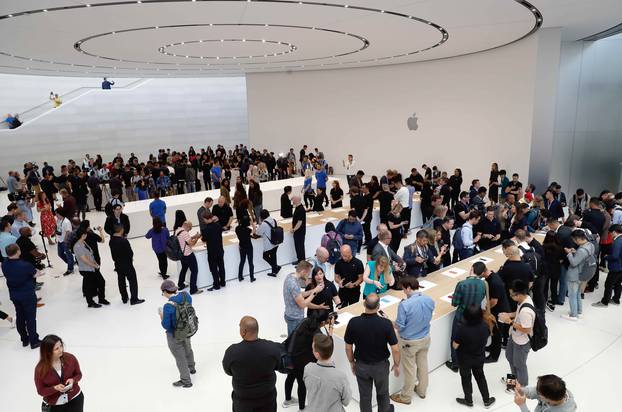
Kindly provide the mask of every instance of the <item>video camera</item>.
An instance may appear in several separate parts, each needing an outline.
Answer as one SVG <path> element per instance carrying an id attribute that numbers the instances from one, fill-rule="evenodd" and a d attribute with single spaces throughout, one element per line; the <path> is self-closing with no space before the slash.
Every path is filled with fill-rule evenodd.
<path id="1" fill-rule="evenodd" d="M 9 193 L 8 195 L 8 199 L 12 202 L 23 201 L 34 198 L 36 196 L 35 195 L 34 191 L 18 191 L 20 192 Z"/>

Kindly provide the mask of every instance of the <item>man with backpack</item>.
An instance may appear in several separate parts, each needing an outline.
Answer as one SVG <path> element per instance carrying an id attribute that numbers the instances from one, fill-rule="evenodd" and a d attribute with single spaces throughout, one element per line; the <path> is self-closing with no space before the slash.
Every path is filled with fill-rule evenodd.
<path id="1" fill-rule="evenodd" d="M 517 305 L 515 313 L 500 313 L 498 317 L 499 321 L 510 325 L 510 338 L 506 350 L 506 357 L 510 365 L 511 373 L 522 387 L 528 386 L 528 378 L 527 357 L 531 349 L 530 336 L 533 335 L 533 330 L 536 319 L 536 312 L 531 298 L 529 295 L 529 284 L 517 278 L 510 286 L 510 297 Z M 507 378 L 503 376 L 502 381 L 507 384 Z"/>
<path id="2" fill-rule="evenodd" d="M 161 290 L 163 295 L 168 301 L 159 311 L 162 327 L 166 330 L 167 343 L 172 355 L 175 359 L 180 375 L 180 380 L 173 382 L 173 386 L 178 387 L 189 388 L 193 386 L 190 375 L 196 373 L 194 356 L 191 344 L 191 338 L 196 332 L 198 328 L 198 319 L 195 311 L 192 305 L 192 297 L 186 292 L 178 293 L 178 289 L 174 282 L 170 280 L 165 280 L 161 285 Z"/>
<path id="3" fill-rule="evenodd" d="M 568 291 L 568 296 L 570 307 L 570 311 L 568 315 L 562 315 L 562 318 L 572 321 L 577 321 L 582 314 L 581 283 L 589 281 L 594 276 L 597 266 L 594 251 L 594 245 L 589 241 L 585 231 L 576 228 L 571 235 L 573 242 L 577 245 L 577 249 L 571 248 L 564 248 L 569 264 L 566 279 Z"/>
<path id="4" fill-rule="evenodd" d="M 269 211 L 265 209 L 261 209 L 260 215 L 262 222 L 256 232 L 258 236 L 262 237 L 264 250 L 263 255 L 263 259 L 270 265 L 271 270 L 267 275 L 272 277 L 276 277 L 282 267 L 277 264 L 277 252 L 279 244 L 283 242 L 283 229 L 278 226 L 275 219 L 271 217 Z"/>

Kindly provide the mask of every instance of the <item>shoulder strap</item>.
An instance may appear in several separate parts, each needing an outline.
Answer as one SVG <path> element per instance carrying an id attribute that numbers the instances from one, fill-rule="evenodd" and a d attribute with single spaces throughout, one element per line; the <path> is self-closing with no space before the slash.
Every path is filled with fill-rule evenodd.
<path id="1" fill-rule="evenodd" d="M 271 225 L 270 223 L 267 219 L 263 221 L 271 228 L 271 229 L 275 227 L 276 226 Z"/>
<path id="2" fill-rule="evenodd" d="M 535 313 L 537 313 L 535 308 L 532 304 L 528 303 L 523 303 L 520 308 L 519 311 L 523 309 L 523 308 L 527 308 L 531 309 Z"/>

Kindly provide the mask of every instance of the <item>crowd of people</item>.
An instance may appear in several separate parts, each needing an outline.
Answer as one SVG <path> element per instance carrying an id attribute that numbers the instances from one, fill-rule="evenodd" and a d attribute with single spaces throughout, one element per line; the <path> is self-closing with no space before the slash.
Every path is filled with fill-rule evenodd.
<path id="1" fill-rule="evenodd" d="M 248 263 L 251 283 L 255 281 L 252 238 L 261 238 L 263 259 L 270 265 L 268 276 L 276 277 L 281 269 L 276 254 L 285 234 L 275 218 L 262 205 L 261 181 L 299 175 L 305 176 L 301 194 L 286 186 L 281 197 L 281 217 L 290 219 L 296 257 L 294 273 L 287 275 L 283 282 L 284 316 L 288 338 L 282 345 L 258 338 L 258 323 L 249 315 L 240 320 L 241 343 L 230 346 L 223 359 L 224 371 L 233 377 L 233 411 L 276 411 L 275 371 L 287 372 L 284 407 L 298 405 L 299 410 L 341 411 L 353 394 L 346 378 L 331 361 L 336 310 L 362 301 L 365 313 L 350 320 L 345 331 L 346 356 L 357 379 L 361 411 L 371 411 L 372 389 L 375 385 L 379 411 L 392 411 L 391 401 L 411 405 L 413 394 L 425 399 L 428 385 L 427 357 L 434 300 L 419 291 L 419 280 L 432 272 L 500 245 L 506 261 L 496 273 L 481 262 L 474 263 L 467 278 L 457 283 L 451 302 L 456 309 L 449 343 L 451 355 L 446 367 L 460 374 L 464 394 L 455 401 L 473 407 L 471 376 L 475 376 L 485 407 L 494 405 L 484 373 L 484 363 L 497 362 L 504 348 L 509 373 L 502 379 L 522 410 L 526 410 L 525 398 L 539 399 L 540 410 L 574 411 L 577 407 L 562 379 L 554 375 L 540 376 L 536 387 L 529 387 L 528 352 L 545 348 L 547 341 L 545 316 L 569 299 L 570 312 L 562 317 L 575 322 L 583 314 L 582 297 L 598 288 L 600 272 L 607 272 L 602 299 L 593 306 L 619 305 L 622 286 L 622 195 L 606 190 L 593 198 L 579 188 L 569 201 L 555 181 L 539 195 L 532 184 L 524 189 L 517 173 L 510 178 L 493 163 L 486 187 L 476 179 L 466 189 L 459 168 L 451 175 L 423 164 L 421 174 L 415 167 L 405 179 L 396 169 L 364 182 L 365 172 L 356 168 L 352 154 L 343 159 L 348 188 L 333 180 L 329 192 L 329 167 L 319 149 L 309 152 L 305 145 L 296 157 L 293 149 L 276 159 L 273 153 L 238 146 L 229 152 L 221 146 L 179 153 L 162 149 L 143 164 L 133 154 L 125 161 L 119 153 L 109 164 L 86 155 L 81 165 L 69 160 L 57 177 L 46 162 L 40 173 L 35 164 L 27 163 L 23 174 L 9 172 L 10 204 L 0 231 L 2 265 L 16 313 L 16 325 L 24 346 L 41 349 L 37 388 L 47 405 L 83 403 L 83 396 L 75 389 L 81 376 L 75 356 L 68 356 L 72 382 L 49 379 L 49 374 L 63 356 L 61 339 L 50 334 L 40 342 L 36 329 L 37 281 L 45 255 L 31 241 L 35 201 L 40 216 L 41 234 L 68 266 L 63 275 L 72 275 L 76 263 L 83 278 L 83 295 L 89 308 L 108 306 L 98 247 L 107 237 L 123 303 L 141 304 L 132 247 L 127 238 L 132 224 L 123 212 L 124 202 L 151 197 L 150 211 L 154 227 L 147 233 L 163 280 L 161 291 L 167 302 L 159 315 L 181 377 L 172 385 L 189 389 L 195 369 L 190 337 L 198 330 L 191 296 L 204 292 L 197 283 L 198 266 L 193 247 L 201 240 L 206 243 L 208 264 L 214 280 L 209 291 L 226 287 L 222 233 L 233 228 L 239 241 L 239 282 Z M 221 189 L 218 200 L 207 197 L 197 212 L 199 231 L 193 234 L 193 224 L 180 209 L 176 211 L 172 230 L 167 227 L 165 196 L 204 189 Z M 348 215 L 336 225 L 328 221 L 314 257 L 305 256 L 307 212 L 342 208 L 349 195 Z M 90 193 L 97 211 L 102 209 L 103 181 L 111 190 L 104 227 L 91 228 L 85 217 Z M 379 308 L 379 296 L 393 288 L 404 292 L 396 320 L 390 321 Z M 412 244 L 401 245 L 411 230 L 412 209 L 416 206 L 417 192 L 424 221 Z M 389 372 L 406 376 L 401 392 L 389 394 Z M 168 259 L 178 260 L 182 266 L 176 283 L 168 278 Z M 379 205 L 379 223 L 374 237 L 370 232 L 375 200 Z M 230 181 L 236 181 L 232 198 Z M 541 242 L 534 233 L 545 233 Z M 364 260 L 356 257 L 365 248 Z M 291 396 L 296 383 L 297 398 Z"/>

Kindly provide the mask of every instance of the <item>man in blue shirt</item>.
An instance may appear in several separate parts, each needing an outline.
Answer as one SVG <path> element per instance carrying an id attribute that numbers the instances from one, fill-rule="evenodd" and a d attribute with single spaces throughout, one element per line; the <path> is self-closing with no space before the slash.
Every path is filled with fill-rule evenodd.
<path id="1" fill-rule="evenodd" d="M 17 242 L 17 238 L 12 233 L 12 226 L 8 219 L 3 218 L 0 222 L 0 254 L 4 260 L 7 258 L 6 247 Z"/>
<path id="2" fill-rule="evenodd" d="M 328 205 L 328 198 L 326 194 L 326 190 L 328 178 L 325 168 L 322 167 L 322 164 L 316 162 L 316 170 L 315 174 L 316 182 L 316 187 L 322 190 L 323 195 L 324 199 L 319 199 L 320 202 L 325 200 Z"/>
<path id="3" fill-rule="evenodd" d="M 343 244 L 349 245 L 354 254 L 360 249 L 360 245 L 363 239 L 363 228 L 357 217 L 356 210 L 352 209 L 348 213 L 348 217 L 344 219 L 338 224 L 336 229 L 337 233 L 341 235 L 343 239 Z"/>
<path id="4" fill-rule="evenodd" d="M 16 327 L 24 347 L 29 346 L 33 349 L 38 348 L 41 344 L 36 329 L 36 320 L 37 298 L 35 294 L 35 284 L 34 277 L 36 273 L 35 267 L 30 263 L 20 259 L 21 253 L 20 249 L 16 244 L 12 244 L 6 247 L 6 254 L 9 257 L 2 262 L 2 270 L 5 276 L 9 292 L 9 296 L 15 307 L 16 317 Z"/>
<path id="5" fill-rule="evenodd" d="M 165 216 L 167 207 L 165 202 L 160 199 L 160 194 L 156 191 L 154 194 L 154 200 L 150 203 L 149 208 L 150 214 L 152 218 L 158 217 L 161 221 L 164 226 L 166 226 L 166 220 Z"/>
<path id="6" fill-rule="evenodd" d="M 399 281 L 407 298 L 398 305 L 398 315 L 394 324 L 399 333 L 400 349 L 404 375 L 404 383 L 401 392 L 391 395 L 391 400 L 398 403 L 410 404 L 413 392 L 417 393 L 420 398 L 425 398 L 428 384 L 428 350 L 430 346 L 430 324 L 435 306 L 434 300 L 428 296 L 418 292 L 420 282 L 414 277 L 408 276 Z"/>
<path id="7" fill-rule="evenodd" d="M 190 374 L 196 374 L 194 357 L 192 348 L 190 338 L 180 340 L 175 337 L 175 332 L 177 325 L 177 307 L 185 302 L 192 305 L 192 297 L 186 292 L 178 293 L 177 285 L 172 280 L 165 280 L 161 285 L 162 295 L 169 301 L 159 311 L 162 327 L 166 330 L 167 343 L 172 355 L 175 359 L 180 375 L 180 381 L 173 382 L 173 386 L 178 387 L 189 388 L 193 386 L 191 380 Z"/>

